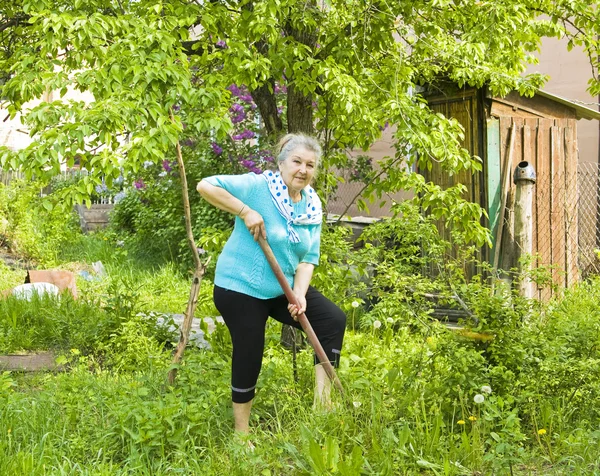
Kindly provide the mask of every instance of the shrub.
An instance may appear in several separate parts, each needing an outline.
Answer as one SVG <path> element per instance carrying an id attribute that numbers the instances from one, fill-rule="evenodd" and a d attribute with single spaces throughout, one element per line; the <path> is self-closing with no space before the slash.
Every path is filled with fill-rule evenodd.
<path id="1" fill-rule="evenodd" d="M 0 232 L 0 245 L 6 246 L 13 252 L 25 258 L 31 259 L 50 266 L 54 265 L 58 262 L 60 250 L 66 247 L 80 235 L 79 223 L 75 213 L 72 209 L 61 206 L 52 207 L 49 202 L 40 197 L 40 184 L 34 181 L 28 182 L 21 180 L 14 180 L 7 186 L 0 184 L 0 216 L 3 220 Z"/>

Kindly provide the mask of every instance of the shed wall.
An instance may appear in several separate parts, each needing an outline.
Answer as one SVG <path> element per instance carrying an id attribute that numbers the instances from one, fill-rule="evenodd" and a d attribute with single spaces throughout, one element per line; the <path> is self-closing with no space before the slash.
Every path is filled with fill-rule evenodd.
<path id="1" fill-rule="evenodd" d="M 533 255 L 537 254 L 536 265 L 541 266 L 552 266 L 550 274 L 553 283 L 559 287 L 568 287 L 578 280 L 578 250 L 577 245 L 579 225 L 578 215 L 577 156 L 576 119 L 548 119 L 502 116 L 490 120 L 491 127 L 495 127 L 496 120 L 500 130 L 499 151 L 488 150 L 488 155 L 500 154 L 502 171 L 507 165 L 510 152 L 509 147 L 510 129 L 513 124 L 515 136 L 511 172 L 520 161 L 527 161 L 535 168 L 537 176 L 533 207 Z M 512 215 L 515 187 L 512 181 L 508 191 L 507 206 L 503 216 L 504 222 L 500 266 L 503 270 L 516 266 L 514 243 L 512 233 L 514 220 Z M 540 285 L 537 292 L 540 299 L 548 299 L 552 293 L 552 287 Z"/>

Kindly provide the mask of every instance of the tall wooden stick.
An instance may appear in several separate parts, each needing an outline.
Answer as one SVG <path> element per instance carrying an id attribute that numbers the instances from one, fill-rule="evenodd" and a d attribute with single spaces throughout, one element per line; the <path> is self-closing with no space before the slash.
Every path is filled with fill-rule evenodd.
<path id="1" fill-rule="evenodd" d="M 203 264 L 200 259 L 195 241 L 193 235 L 186 173 L 179 140 L 176 145 L 177 159 L 182 192 L 187 240 L 193 256 L 195 265 L 195 269 L 188 301 L 184 315 L 184 320 L 180 330 L 180 338 L 173 357 L 173 364 L 178 364 L 181 360 L 186 347 L 188 343 L 193 317 L 196 309 L 202 278 L 204 274 L 210 258 Z M 170 384 L 174 383 L 177 373 L 177 367 L 173 366 L 168 374 L 168 380 Z M 171 120 L 174 121 L 174 116 L 171 110 Z"/>
<path id="2" fill-rule="evenodd" d="M 342 394 L 344 394 L 343 387 L 334 368 L 329 360 L 307 318 L 304 312 L 297 316 L 298 321 L 306 334 L 309 342 L 313 348 L 317 357 L 331 380 Z M 299 303 L 284 275 L 275 257 L 271 248 L 265 239 L 259 237 L 259 244 L 265 255 L 267 260 L 283 290 L 286 297 L 290 303 L 300 307 Z"/>
<path id="3" fill-rule="evenodd" d="M 496 235 L 493 266 L 494 272 L 499 268 L 500 255 L 503 231 L 504 231 L 505 211 L 507 201 L 507 197 L 510 187 L 510 178 L 512 167 L 512 163 L 514 151 L 515 133 L 515 123 L 513 122 L 509 131 L 508 151 L 508 155 L 505 162 L 505 166 L 503 171 L 502 184 L 502 198 L 499 213 L 498 227 Z"/>

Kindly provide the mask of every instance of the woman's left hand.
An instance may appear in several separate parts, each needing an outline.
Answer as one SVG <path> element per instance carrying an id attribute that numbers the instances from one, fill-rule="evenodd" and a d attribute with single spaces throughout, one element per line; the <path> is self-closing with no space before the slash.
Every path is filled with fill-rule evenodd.
<path id="1" fill-rule="evenodd" d="M 288 304 L 288 310 L 293 319 L 296 321 L 298 320 L 298 316 L 306 311 L 306 299 L 304 295 L 297 295 L 296 293 L 296 296 L 297 300 L 300 305 L 300 307 L 299 307 L 294 304 Z"/>

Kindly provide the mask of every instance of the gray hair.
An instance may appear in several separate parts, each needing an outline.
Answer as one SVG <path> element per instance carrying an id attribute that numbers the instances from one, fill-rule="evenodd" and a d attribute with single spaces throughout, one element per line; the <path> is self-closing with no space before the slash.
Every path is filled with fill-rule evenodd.
<path id="1" fill-rule="evenodd" d="M 279 142 L 276 149 L 277 153 L 277 162 L 280 163 L 286 160 L 292 151 L 299 147 L 303 147 L 315 154 L 316 164 L 317 169 L 322 155 L 322 149 L 318 141 L 314 138 L 310 136 L 302 134 L 291 133 L 284 136 Z"/>

